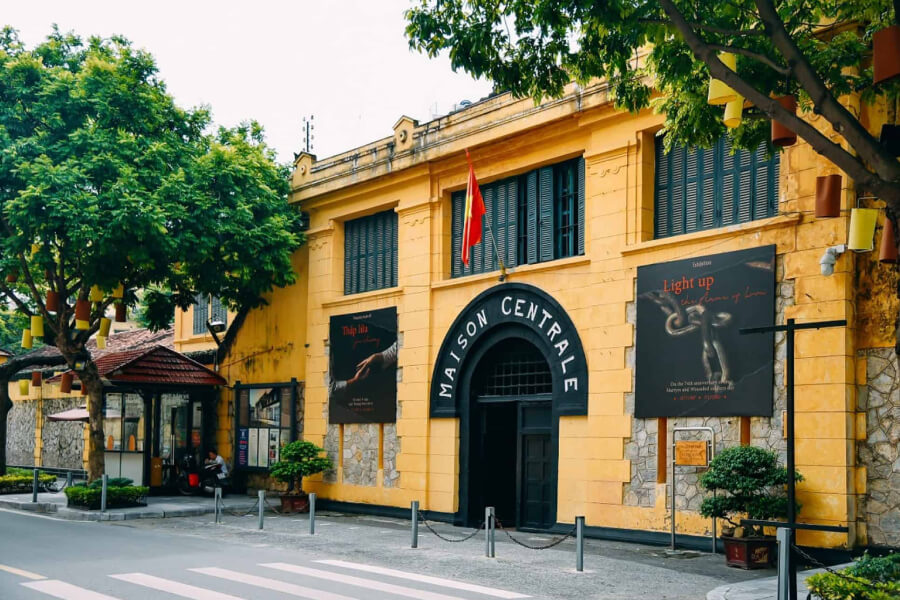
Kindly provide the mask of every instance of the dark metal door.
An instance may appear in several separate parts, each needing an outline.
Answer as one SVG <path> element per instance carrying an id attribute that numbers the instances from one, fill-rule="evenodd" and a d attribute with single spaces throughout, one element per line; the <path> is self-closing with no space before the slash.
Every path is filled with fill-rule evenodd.
<path id="1" fill-rule="evenodd" d="M 525 528 L 546 529 L 553 526 L 554 514 L 554 487 L 556 483 L 555 464 L 551 435 L 552 431 L 551 408 L 548 403 L 521 403 L 520 408 L 520 480 L 519 484 L 520 494 L 519 527 Z"/>

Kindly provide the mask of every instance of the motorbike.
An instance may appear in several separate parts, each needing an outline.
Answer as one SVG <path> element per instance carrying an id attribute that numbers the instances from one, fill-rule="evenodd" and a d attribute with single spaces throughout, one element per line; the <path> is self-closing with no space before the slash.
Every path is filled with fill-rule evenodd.
<path id="1" fill-rule="evenodd" d="M 176 481 L 176 487 L 182 495 L 191 495 L 200 494 L 213 496 L 217 487 L 224 488 L 227 483 L 227 478 L 220 478 L 221 466 L 216 463 L 207 464 L 197 468 L 195 461 L 189 456 L 185 456 L 181 462 Z"/>

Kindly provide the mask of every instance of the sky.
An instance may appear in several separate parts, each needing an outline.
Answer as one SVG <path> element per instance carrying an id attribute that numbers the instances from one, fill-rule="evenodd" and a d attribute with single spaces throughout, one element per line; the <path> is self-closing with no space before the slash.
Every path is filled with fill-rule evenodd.
<path id="1" fill-rule="evenodd" d="M 278 152 L 279 159 L 288 163 L 303 147 L 303 118 L 313 116 L 313 153 L 321 159 L 392 134 L 392 125 L 404 114 L 423 122 L 450 111 L 460 100 L 477 100 L 490 93 L 490 82 L 475 80 L 463 72 L 453 73 L 447 56 L 431 59 L 409 49 L 405 36 L 403 12 L 414 0 L 334 0 L 256 1 L 160 0 L 150 3 L 98 0 L 19 2 L 7 0 L 0 11 L 0 24 L 13 26 L 29 47 L 42 41 L 54 25 L 82 36 L 121 34 L 156 57 L 160 76 L 180 106 L 210 105 L 216 124 L 230 126 L 252 118 L 264 124 L 267 140 Z"/>

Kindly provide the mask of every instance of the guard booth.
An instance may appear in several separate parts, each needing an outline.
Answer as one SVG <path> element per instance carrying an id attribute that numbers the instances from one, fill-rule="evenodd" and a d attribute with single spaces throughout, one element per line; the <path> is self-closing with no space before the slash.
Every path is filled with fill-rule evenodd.
<path id="1" fill-rule="evenodd" d="M 104 354 L 95 360 L 103 385 L 105 472 L 111 477 L 126 477 L 157 492 L 174 486 L 177 466 L 186 456 L 200 465 L 207 450 L 215 441 L 217 388 L 227 383 L 216 373 L 180 353 L 163 346 L 154 346 L 149 348 Z M 47 416 L 51 421 L 89 421 L 86 406 Z"/>

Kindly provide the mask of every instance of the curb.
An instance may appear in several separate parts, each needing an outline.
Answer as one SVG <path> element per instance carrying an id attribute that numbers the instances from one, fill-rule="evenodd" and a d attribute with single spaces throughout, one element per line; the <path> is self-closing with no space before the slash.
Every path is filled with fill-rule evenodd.
<path id="1" fill-rule="evenodd" d="M 144 510 L 125 512 L 108 511 L 104 513 L 97 511 L 84 511 L 61 506 L 55 503 L 39 502 L 35 503 L 4 500 L 0 500 L 0 508 L 32 513 L 52 514 L 57 518 L 74 521 L 90 522 L 134 520 L 141 519 L 191 517 L 214 513 L 214 507 L 196 507 L 176 508 L 167 510 L 158 508 L 148 507 Z"/>

